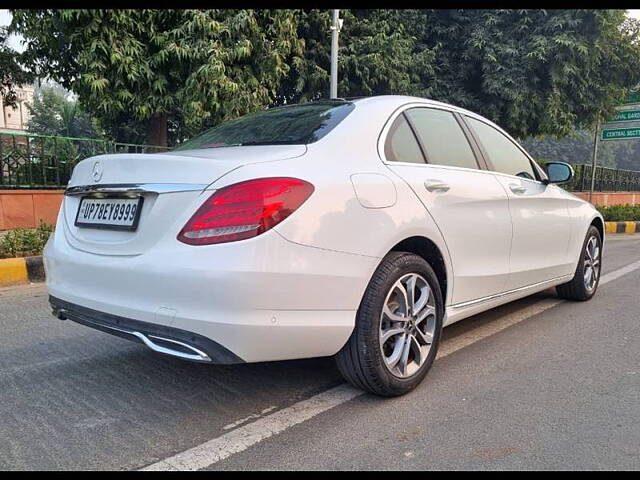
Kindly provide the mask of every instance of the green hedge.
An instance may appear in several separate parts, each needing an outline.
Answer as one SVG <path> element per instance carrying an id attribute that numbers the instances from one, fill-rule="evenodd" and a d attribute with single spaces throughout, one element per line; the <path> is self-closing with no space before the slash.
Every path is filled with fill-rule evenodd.
<path id="1" fill-rule="evenodd" d="M 627 205 L 602 206 L 597 208 L 603 216 L 605 221 L 640 221 L 640 205 L 631 205 L 627 204 Z"/>
<path id="2" fill-rule="evenodd" d="M 0 238 L 0 258 L 26 257 L 28 256 L 41 255 L 47 240 L 54 229 L 52 225 L 43 222 L 35 229 L 29 229 L 19 228 L 9 231 Z"/>

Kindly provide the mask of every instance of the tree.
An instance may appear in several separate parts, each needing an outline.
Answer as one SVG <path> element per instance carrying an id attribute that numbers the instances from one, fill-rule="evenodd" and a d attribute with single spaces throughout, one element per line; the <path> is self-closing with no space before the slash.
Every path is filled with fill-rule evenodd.
<path id="1" fill-rule="evenodd" d="M 591 164 L 593 152 L 594 133 L 582 130 L 560 139 L 547 136 L 530 138 L 523 141 L 523 145 L 537 160 L 548 161 L 562 161 L 574 164 Z M 640 171 L 640 140 L 619 140 L 617 141 L 600 141 L 598 148 L 598 166 Z"/>
<path id="2" fill-rule="evenodd" d="M 330 10 L 14 10 L 11 28 L 29 40 L 23 57 L 31 72 L 49 76 L 75 92 L 84 106 L 97 115 L 108 132 L 133 139 L 145 135 L 147 143 L 162 144 L 177 142 L 205 127 L 267 106 L 326 97 L 329 89 Z M 598 115 L 609 116 L 628 90 L 640 83 L 640 28 L 638 22 L 626 20 L 623 10 L 467 10 L 341 10 L 345 22 L 340 36 L 339 93 L 342 97 L 387 94 L 405 94 L 429 97 L 471 109 L 504 126 L 511 134 L 523 138 L 542 134 L 560 136 L 593 126 Z"/>
<path id="3" fill-rule="evenodd" d="M 20 55 L 6 44 L 8 35 L 6 27 L 0 27 L 0 95 L 5 105 L 16 106 L 16 94 L 15 87 L 32 82 L 33 77 L 23 69 L 20 63 Z"/>
<path id="4" fill-rule="evenodd" d="M 433 54 L 431 50 L 417 43 L 411 32 L 412 25 L 409 17 L 401 11 L 389 10 L 341 10 L 340 16 L 344 20 L 339 39 L 339 96 L 346 97 L 391 94 L 431 95 L 430 78 L 433 73 Z M 329 10 L 311 10 L 296 12 L 299 38 L 304 40 L 303 55 L 293 54 L 288 61 L 292 66 L 283 84 L 278 97 L 280 103 L 312 100 L 328 96 L 330 76 L 330 27 L 331 19 Z"/>
<path id="5" fill-rule="evenodd" d="M 59 87 L 49 85 L 40 88 L 35 91 L 32 105 L 28 105 L 30 116 L 28 127 L 29 132 L 46 135 L 57 135 L 71 137 L 100 138 L 100 135 L 96 120 L 91 117 L 79 104 L 77 100 L 67 98 L 69 93 Z"/>
<path id="6" fill-rule="evenodd" d="M 441 98 L 478 112 L 499 123 L 513 134 L 522 137 L 541 134 L 561 136 L 569 134 L 576 128 L 593 127 L 599 115 L 610 115 L 629 89 L 640 82 L 640 48 L 637 22 L 626 22 L 623 10 L 465 10 L 461 11 L 435 11 L 430 15 L 428 32 L 421 38 L 429 45 L 438 45 L 435 90 Z"/>
<path id="7" fill-rule="evenodd" d="M 183 128 L 182 134 L 196 131 L 205 126 L 261 108 L 273 101 L 280 81 L 289 68 L 284 59 L 300 47 L 291 11 L 278 10 L 14 10 L 11 28 L 28 40 L 25 57 L 31 70 L 42 76 L 48 76 L 77 94 L 80 100 L 108 126 L 116 125 L 124 116 L 146 124 L 146 141 L 151 144 L 166 145 L 170 119 L 179 118 Z"/>
<path id="8" fill-rule="evenodd" d="M 458 105 L 477 112 L 502 125 L 514 135 L 522 137 L 543 134 L 562 136 L 570 134 L 576 128 L 593 127 L 598 115 L 609 116 L 627 91 L 640 82 L 640 51 L 638 22 L 625 19 L 624 10 L 410 10 L 394 11 L 372 10 L 342 11 L 344 25 L 340 38 L 339 77 L 339 95 L 343 97 L 386 93 L 424 96 Z M 298 23 L 299 36 L 306 40 L 303 58 L 291 58 L 293 64 L 283 97 L 296 100 L 326 96 L 329 86 L 329 15 L 327 11 L 303 12 Z"/>

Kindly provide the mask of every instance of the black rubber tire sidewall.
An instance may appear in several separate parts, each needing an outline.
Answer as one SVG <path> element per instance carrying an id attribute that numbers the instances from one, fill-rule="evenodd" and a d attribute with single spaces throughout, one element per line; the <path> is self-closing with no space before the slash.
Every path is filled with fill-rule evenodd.
<path id="1" fill-rule="evenodd" d="M 603 257 L 603 244 L 600 232 L 595 226 L 591 225 L 586 234 L 581 248 L 578 262 L 573 279 L 569 282 L 555 288 L 560 296 L 566 299 L 580 301 L 585 301 L 591 299 L 597 291 L 602 273 Z M 588 242 L 593 236 L 597 237 L 600 250 L 600 266 L 596 283 L 592 291 L 590 293 L 584 284 L 584 263 L 583 259 L 585 254 L 585 250 Z"/>
<path id="2" fill-rule="evenodd" d="M 436 356 L 441 336 L 444 311 L 442 295 L 437 277 L 430 265 L 422 257 L 406 252 L 392 252 L 384 258 L 370 281 L 357 314 L 356 325 L 350 341 L 355 341 L 358 359 L 364 375 L 365 385 L 358 385 L 377 394 L 387 396 L 401 395 L 410 391 L 421 382 L 429 370 Z M 435 297 L 436 315 L 436 326 L 432 346 L 427 359 L 418 372 L 407 378 L 401 378 L 394 375 L 385 366 L 379 341 L 381 314 L 384 302 L 389 291 L 397 280 L 408 273 L 417 273 L 424 277 Z"/>

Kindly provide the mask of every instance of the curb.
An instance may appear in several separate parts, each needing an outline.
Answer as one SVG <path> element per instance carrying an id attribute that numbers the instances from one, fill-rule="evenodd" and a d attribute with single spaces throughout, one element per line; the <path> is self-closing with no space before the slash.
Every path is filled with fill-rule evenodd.
<path id="1" fill-rule="evenodd" d="M 629 234 L 640 233 L 640 221 L 620 221 L 616 222 L 605 222 L 605 229 L 606 233 L 625 233 Z"/>
<path id="2" fill-rule="evenodd" d="M 43 282 L 45 279 L 45 275 L 42 256 L 33 256 L 31 257 L 0 259 L 0 287 L 22 284 L 33 282 Z"/>

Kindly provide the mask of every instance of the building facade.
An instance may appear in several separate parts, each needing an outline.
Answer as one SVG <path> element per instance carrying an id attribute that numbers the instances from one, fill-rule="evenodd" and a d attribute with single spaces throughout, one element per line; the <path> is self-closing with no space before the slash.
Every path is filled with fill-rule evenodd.
<path id="1" fill-rule="evenodd" d="M 16 107 L 6 106 L 0 96 L 0 112 L 2 113 L 0 116 L 0 129 L 14 130 L 19 131 L 26 131 L 30 115 L 27 105 L 31 105 L 33 101 L 34 88 L 30 86 L 23 87 L 17 87 L 16 90 L 17 98 Z"/>

